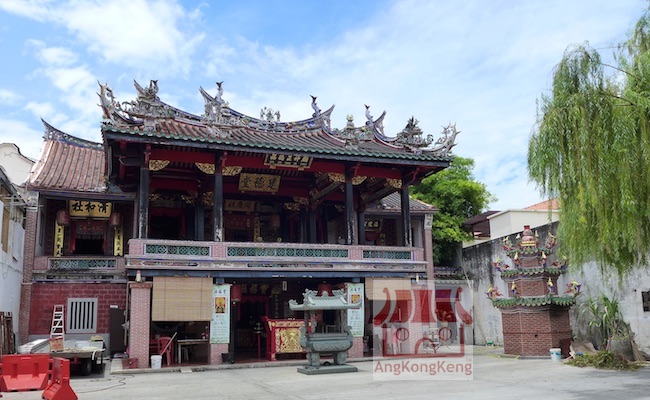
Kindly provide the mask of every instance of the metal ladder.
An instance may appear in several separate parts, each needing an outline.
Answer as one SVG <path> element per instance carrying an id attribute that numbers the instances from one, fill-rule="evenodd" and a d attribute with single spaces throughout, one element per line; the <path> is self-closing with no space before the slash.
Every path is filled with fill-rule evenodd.
<path id="1" fill-rule="evenodd" d="M 50 342 L 54 339 L 60 339 L 62 343 L 65 341 L 64 318 L 64 305 L 56 305 L 54 306 L 50 336 Z"/>

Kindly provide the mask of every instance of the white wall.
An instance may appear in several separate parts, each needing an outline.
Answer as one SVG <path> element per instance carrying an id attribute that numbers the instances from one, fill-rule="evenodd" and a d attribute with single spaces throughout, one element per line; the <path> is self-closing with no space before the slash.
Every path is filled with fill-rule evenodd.
<path id="1" fill-rule="evenodd" d="M 535 210 L 507 210 L 492 215 L 488 217 L 490 226 L 490 238 L 495 239 L 503 237 L 523 230 L 524 225 L 529 225 L 533 230 L 537 227 L 543 226 L 559 220 L 559 211 L 553 211 L 549 214 L 548 210 L 539 211 Z"/>
<path id="2" fill-rule="evenodd" d="M 7 176 L 13 184 L 19 185 L 25 182 L 28 177 L 34 163 L 35 162 L 21 154 L 19 149 L 14 143 L 0 143 L 0 164 L 5 171 Z"/>
<path id="3" fill-rule="evenodd" d="M 584 264 L 580 272 L 575 272 L 576 280 L 582 284 L 582 292 L 577 299 L 581 302 L 587 301 L 589 297 L 596 298 L 603 294 L 607 295 L 611 299 L 616 298 L 619 302 L 624 321 L 628 323 L 635 334 L 635 343 L 645 352 L 650 353 L 650 312 L 644 312 L 642 302 L 642 292 L 650 290 L 650 275 L 645 268 L 637 270 L 620 280 L 615 274 L 602 274 L 600 268 L 594 263 Z M 577 327 L 579 316 L 575 311 L 572 315 L 572 325 Z"/>
<path id="4" fill-rule="evenodd" d="M 18 338 L 18 327 L 21 285 L 22 281 L 24 229 L 21 225 L 11 220 L 9 229 L 8 248 L 5 249 L 0 245 L 0 311 L 8 311 L 13 313 L 13 330 Z M 0 226 L 2 226 L 2 222 L 4 203 L 0 202 Z"/>

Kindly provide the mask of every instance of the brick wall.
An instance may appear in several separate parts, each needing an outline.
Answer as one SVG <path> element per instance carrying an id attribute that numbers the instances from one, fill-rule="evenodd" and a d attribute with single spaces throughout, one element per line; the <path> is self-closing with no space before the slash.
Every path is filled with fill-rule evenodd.
<path id="1" fill-rule="evenodd" d="M 34 266 L 36 239 L 36 234 L 38 211 L 38 207 L 28 207 L 26 211 L 26 217 L 24 243 L 23 274 L 23 283 L 21 289 L 19 329 L 19 344 L 23 344 L 28 341 L 32 291 L 32 275 Z"/>
<path id="2" fill-rule="evenodd" d="M 97 334 L 109 333 L 110 313 L 110 305 L 116 305 L 123 310 L 126 306 L 126 284 L 97 283 L 33 283 L 31 291 L 31 304 L 29 326 L 29 335 L 49 335 L 51 326 L 54 305 L 61 304 L 67 307 L 67 298 L 98 298 L 97 323 Z"/>
<path id="3" fill-rule="evenodd" d="M 129 354 L 129 357 L 138 359 L 138 368 L 148 368 L 150 359 L 149 348 L 151 314 L 150 315 L 151 303 L 151 291 L 153 286 L 153 282 L 144 282 L 140 283 L 132 282 L 129 285 L 131 291 L 130 314 Z"/>
<path id="4" fill-rule="evenodd" d="M 519 296 L 525 297 L 528 296 L 545 296 L 549 293 L 548 286 L 548 277 L 542 276 L 536 277 L 527 277 L 514 279 Z M 557 277 L 550 277 L 553 284 L 554 293 L 557 294 Z M 506 288 L 510 289 L 513 279 L 506 278 Z"/>
<path id="5" fill-rule="evenodd" d="M 228 353 L 229 344 L 225 343 L 226 344 L 209 344 L 209 365 L 218 365 L 223 364 L 222 355 L 224 353 Z"/>
<path id="6" fill-rule="evenodd" d="M 363 356 L 363 337 L 353 337 L 353 345 L 348 351 L 348 357 L 353 359 L 356 358 L 362 358 Z"/>
<path id="7" fill-rule="evenodd" d="M 525 356 L 549 356 L 549 348 L 560 348 L 560 340 L 571 338 L 571 332 L 568 309 L 551 309 L 547 308 L 538 310 L 522 310 L 502 312 L 502 323 L 504 338 L 504 353 L 509 354 L 515 354 Z"/>

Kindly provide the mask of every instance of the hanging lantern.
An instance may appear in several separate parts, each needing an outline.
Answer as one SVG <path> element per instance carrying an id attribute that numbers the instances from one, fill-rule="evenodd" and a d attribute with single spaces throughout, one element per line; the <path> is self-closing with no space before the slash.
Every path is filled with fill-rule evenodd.
<path id="1" fill-rule="evenodd" d="M 329 296 L 333 295 L 332 294 L 332 285 L 327 283 L 322 283 L 318 285 L 318 293 L 316 293 L 320 296 L 323 296 L 325 292 Z"/>
<path id="2" fill-rule="evenodd" d="M 110 214 L 109 223 L 110 227 L 117 227 L 121 226 L 122 222 L 122 217 L 120 212 L 119 211 L 115 211 Z"/>
<path id="3" fill-rule="evenodd" d="M 242 298 L 242 289 L 240 285 L 234 284 L 231 287 L 231 291 L 230 300 L 233 302 L 240 302 Z"/>
<path id="4" fill-rule="evenodd" d="M 58 210 L 56 214 L 56 221 L 58 225 L 64 226 L 68 226 L 70 223 L 70 215 L 68 211 L 66 210 Z"/>
<path id="5" fill-rule="evenodd" d="M 272 215 L 270 220 L 270 224 L 272 228 L 276 229 L 280 228 L 281 220 L 279 215 L 275 214 L 273 215 Z"/>

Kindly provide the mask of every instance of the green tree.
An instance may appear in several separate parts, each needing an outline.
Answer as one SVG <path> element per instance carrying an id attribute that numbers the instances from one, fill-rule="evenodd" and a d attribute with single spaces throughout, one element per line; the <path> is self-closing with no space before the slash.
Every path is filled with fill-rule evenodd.
<path id="1" fill-rule="evenodd" d="M 616 51 L 615 66 L 602 63 L 599 53 L 586 45 L 570 47 L 555 70 L 550 94 L 542 96 L 538 103 L 538 124 L 529 142 L 528 157 L 529 177 L 538 184 L 543 195 L 550 197 L 558 197 L 561 205 L 558 238 L 562 250 L 577 266 L 592 260 L 597 261 L 603 270 L 617 272 L 619 277 L 636 267 L 646 263 L 650 241 L 650 15 L 647 9 L 627 39 Z"/>
<path id="2" fill-rule="evenodd" d="M 483 212 L 494 198 L 487 190 L 484 184 L 476 181 L 473 176 L 474 161 L 469 158 L 464 158 L 456 156 L 449 168 L 424 179 L 420 185 L 412 189 L 413 197 L 437 207 L 439 211 L 434 214 L 432 227 L 433 245 L 433 256 L 435 265 L 451 265 L 461 242 L 473 238 L 463 227 L 463 222 L 467 219 Z"/>

